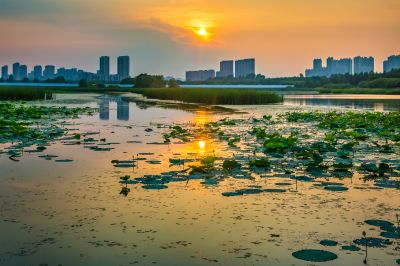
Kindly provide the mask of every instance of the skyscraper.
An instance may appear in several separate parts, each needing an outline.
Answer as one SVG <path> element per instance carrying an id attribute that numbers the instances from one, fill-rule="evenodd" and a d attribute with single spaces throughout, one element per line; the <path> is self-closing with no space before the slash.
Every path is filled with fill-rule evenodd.
<path id="1" fill-rule="evenodd" d="M 400 55 L 391 55 L 393 56 L 389 56 L 388 59 L 383 62 L 384 73 L 391 72 L 391 71 L 396 69 L 400 69 Z"/>
<path id="2" fill-rule="evenodd" d="M 8 71 L 8 67 L 9 66 L 6 65 L 2 66 L 1 71 L 2 76 L 1 74 L 1 76 L 4 81 L 6 81 L 9 77 Z"/>
<path id="3" fill-rule="evenodd" d="M 21 80 L 20 75 L 20 63 L 16 62 L 18 63 L 14 63 L 12 67 L 13 69 L 13 76 L 14 80 Z"/>
<path id="4" fill-rule="evenodd" d="M 327 58 L 327 76 L 343 74 L 352 74 L 352 60 L 351 58 L 347 58 L 339 59 L 337 60 L 332 57 L 328 57 L 330 58 Z"/>
<path id="5" fill-rule="evenodd" d="M 117 73 L 119 77 L 121 80 L 126 78 L 130 77 L 130 60 L 129 56 L 119 56 L 117 60 Z"/>
<path id="6" fill-rule="evenodd" d="M 220 71 L 217 72 L 217 77 L 221 78 L 228 77 L 233 77 L 234 75 L 234 64 L 233 60 L 229 60 L 225 61 L 221 61 L 220 64 Z"/>
<path id="7" fill-rule="evenodd" d="M 33 72 L 33 77 L 34 79 L 41 80 L 42 78 L 42 66 L 38 65 L 34 67 Z"/>
<path id="8" fill-rule="evenodd" d="M 55 76 L 55 66 L 51 65 L 46 65 L 44 69 L 43 76 L 43 77 L 45 80 L 49 79 L 53 79 Z"/>
<path id="9" fill-rule="evenodd" d="M 199 70 L 195 71 L 187 71 L 186 74 L 186 81 L 205 81 L 209 79 L 215 78 L 215 70 Z"/>
<path id="10" fill-rule="evenodd" d="M 319 57 L 318 59 L 314 59 L 313 62 L 313 69 L 317 71 L 322 69 L 322 61 Z"/>
<path id="11" fill-rule="evenodd" d="M 21 80 L 27 78 L 28 76 L 28 74 L 27 65 L 20 65 L 19 74 L 20 76 L 19 77 Z"/>
<path id="12" fill-rule="evenodd" d="M 110 58 L 107 56 L 101 56 L 100 59 L 100 64 L 99 75 L 100 75 L 99 79 L 102 80 L 107 81 L 109 80 L 110 70 Z"/>
<path id="13" fill-rule="evenodd" d="M 250 75 L 256 76 L 255 75 L 255 59 L 253 58 L 249 59 L 245 59 L 239 60 L 235 62 L 235 77 L 244 78 L 249 76 Z"/>
<path id="14" fill-rule="evenodd" d="M 374 58 L 372 57 L 362 57 L 358 56 L 354 58 L 354 74 L 357 74 L 374 72 Z"/>

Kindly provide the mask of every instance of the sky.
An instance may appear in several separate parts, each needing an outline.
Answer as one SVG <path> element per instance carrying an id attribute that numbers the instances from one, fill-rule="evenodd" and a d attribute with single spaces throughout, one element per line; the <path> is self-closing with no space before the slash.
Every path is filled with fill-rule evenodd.
<path id="1" fill-rule="evenodd" d="M 161 74 L 167 76 L 184 77 L 185 70 L 210 69 L 218 69 L 220 60 L 248 58 L 252 57 L 256 58 L 256 71 L 269 77 L 292 76 L 304 73 L 304 68 L 311 68 L 313 58 L 337 57 L 374 56 L 376 71 L 382 71 L 382 61 L 392 54 L 400 54 L 400 0 L 303 0 L 108 0 L 0 0 L 0 65 L 11 64 L 17 61 L 27 64 L 31 68 L 36 64 L 75 67 L 95 72 L 99 67 L 99 55 L 111 55 L 111 71 L 116 72 L 116 56 L 121 55 L 130 55 L 133 75 L 142 73 Z"/>

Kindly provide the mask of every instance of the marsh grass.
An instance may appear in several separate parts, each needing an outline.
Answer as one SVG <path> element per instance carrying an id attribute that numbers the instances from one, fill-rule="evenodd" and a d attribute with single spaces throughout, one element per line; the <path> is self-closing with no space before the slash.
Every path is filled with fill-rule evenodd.
<path id="1" fill-rule="evenodd" d="M 175 88 L 151 88 L 141 89 L 132 89 L 132 92 L 140 94 L 151 99 L 170 100 L 183 101 L 181 102 L 217 105 L 257 105 L 277 103 L 284 101 L 282 97 L 274 93 L 266 91 L 246 89 L 247 90 L 233 89 L 207 89 L 195 88 L 191 89 Z"/>

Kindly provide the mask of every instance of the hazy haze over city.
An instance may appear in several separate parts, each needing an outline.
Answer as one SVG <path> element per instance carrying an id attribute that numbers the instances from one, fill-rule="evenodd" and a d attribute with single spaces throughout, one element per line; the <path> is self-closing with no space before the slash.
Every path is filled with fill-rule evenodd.
<path id="1" fill-rule="evenodd" d="M 382 71 L 382 62 L 387 56 L 399 53 L 400 33 L 400 20 L 398 15 L 400 8 L 400 1 L 396 0 L 317 1 L 261 0 L 244 1 L 238 0 L 221 0 L 217 1 L 199 0 L 111 0 L 57 0 L 0 0 L 0 65 L 13 63 L 19 61 L 32 66 L 36 64 L 53 64 L 57 66 L 76 67 L 95 72 L 98 68 L 98 57 L 102 55 L 111 55 L 111 71 L 116 72 L 116 55 L 130 55 L 134 75 L 145 72 L 183 77 L 185 70 L 217 68 L 220 60 L 253 57 L 257 59 L 256 72 L 271 76 L 288 76 L 303 73 L 304 69 L 311 66 L 313 58 L 368 56 L 375 56 L 376 71 Z"/>

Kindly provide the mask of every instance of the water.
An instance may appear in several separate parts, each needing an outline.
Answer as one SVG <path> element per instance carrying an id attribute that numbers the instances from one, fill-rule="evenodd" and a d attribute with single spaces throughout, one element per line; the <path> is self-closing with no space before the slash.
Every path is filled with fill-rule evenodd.
<path id="1" fill-rule="evenodd" d="M 295 87 L 292 85 L 248 85 L 242 84 L 244 85 L 181 85 L 182 88 L 203 88 L 222 89 L 283 89 Z"/>
<path id="2" fill-rule="evenodd" d="M 128 185 L 131 190 L 126 197 L 120 194 L 124 185 L 119 183 L 119 178 L 124 175 L 138 177 L 182 170 L 184 166 L 170 164 L 169 158 L 183 158 L 195 164 L 203 157 L 213 155 L 223 158 L 243 155 L 245 161 L 253 152 L 246 144 L 235 148 L 201 130 L 206 123 L 227 117 L 251 121 L 251 117 L 258 117 L 296 110 L 348 110 L 348 105 L 341 105 L 342 99 L 330 99 L 324 103 L 321 99 L 306 99 L 302 96 L 286 98 L 284 104 L 267 106 L 241 106 L 236 108 L 247 113 L 218 113 L 202 108 L 135 102 L 131 94 L 116 96 L 92 94 L 53 94 L 52 100 L 32 102 L 28 104 L 99 107 L 99 113 L 94 116 L 83 116 L 76 120 L 67 121 L 71 133 L 100 132 L 92 138 L 105 140 L 113 150 L 105 152 L 89 150 L 85 145 L 66 145 L 61 141 L 53 142 L 44 153 L 59 156 L 58 159 L 74 159 L 69 163 L 57 163 L 53 160 L 46 160 L 33 153 L 25 153 L 19 162 L 12 162 L 6 154 L 0 154 L 0 265 L 129 265 L 133 264 L 148 265 L 311 265 L 291 256 L 292 252 L 305 248 L 314 248 L 328 250 L 338 254 L 339 258 L 325 265 L 363 265 L 363 252 L 346 252 L 340 249 L 340 245 L 350 244 L 366 230 L 369 236 L 379 236 L 379 230 L 362 222 L 368 219 L 383 219 L 393 221 L 399 210 L 399 189 L 377 189 L 372 181 L 363 181 L 357 173 L 351 178 L 329 180 L 343 183 L 350 190 L 343 193 L 327 192 L 308 182 L 298 182 L 283 176 L 262 177 L 265 173 L 255 174 L 253 179 L 245 179 L 224 174 L 218 185 L 206 185 L 195 179 L 167 183 L 168 188 L 161 190 L 147 190 L 138 185 Z M 400 254 L 391 248 L 370 248 L 368 265 L 393 265 Z M 164 134 L 170 131 L 169 126 L 180 124 L 197 132 L 189 142 L 174 141 L 170 144 L 161 144 Z M 224 198 L 221 193 L 249 186 L 261 186 L 265 188 L 285 188 L 287 193 L 267 193 Z M 360 99 L 351 108 L 371 110 L 376 103 L 383 103 L 383 110 L 391 110 L 392 104 L 377 96 L 377 99 Z M 130 160 L 132 156 L 144 158 L 135 168 L 115 168 L 111 160 Z M 226 129 L 226 133 L 244 135 L 249 129 L 249 125 L 244 123 Z M 340 242 L 339 247 L 323 247 L 318 242 L 323 239 L 332 239 Z M 316 135 L 314 128 L 303 128 L 305 134 Z M 270 125 L 284 132 L 290 125 Z M 386 159 L 398 160 L 398 154 L 387 154 Z M 5 149 L 6 144 L 0 144 L 0 150 Z M 397 98 L 393 106 L 400 104 Z"/>

